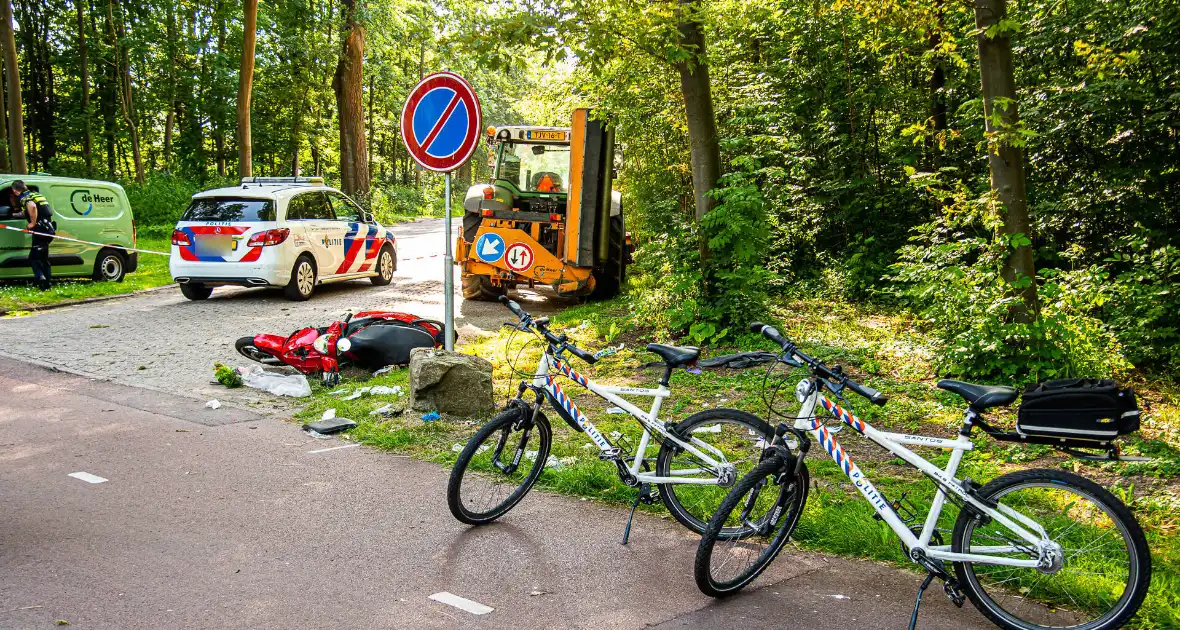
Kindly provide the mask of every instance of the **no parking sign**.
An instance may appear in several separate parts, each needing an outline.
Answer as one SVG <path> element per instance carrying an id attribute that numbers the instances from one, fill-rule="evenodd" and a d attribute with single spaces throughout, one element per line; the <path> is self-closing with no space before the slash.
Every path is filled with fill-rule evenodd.
<path id="1" fill-rule="evenodd" d="M 451 72 L 440 72 L 425 77 L 411 92 L 403 108 L 400 127 L 403 139 L 410 155 L 424 168 L 440 172 L 451 172 L 470 159 L 481 137 L 482 117 L 480 102 L 471 85 L 461 77 Z"/>
<path id="2" fill-rule="evenodd" d="M 451 173 L 469 159 L 477 146 L 482 132 L 482 113 L 479 100 L 472 86 L 459 75 L 449 72 L 440 72 L 427 76 L 411 91 L 403 108 L 400 124 L 401 134 L 410 156 L 424 168 L 445 173 L 445 230 L 444 291 L 445 317 L 444 348 L 453 351 L 454 330 L 453 279 L 454 275 L 451 236 Z M 482 242 L 487 253 L 481 256 L 503 256 L 504 244 L 502 240 L 498 243 Z"/>

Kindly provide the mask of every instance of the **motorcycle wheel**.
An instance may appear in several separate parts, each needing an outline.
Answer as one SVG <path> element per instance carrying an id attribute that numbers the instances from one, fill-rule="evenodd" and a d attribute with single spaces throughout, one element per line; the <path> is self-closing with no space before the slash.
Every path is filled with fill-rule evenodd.
<path id="1" fill-rule="evenodd" d="M 283 363 L 277 358 L 254 345 L 254 337 L 241 337 L 235 343 L 235 347 L 241 355 L 251 360 L 267 365 L 280 365 Z"/>

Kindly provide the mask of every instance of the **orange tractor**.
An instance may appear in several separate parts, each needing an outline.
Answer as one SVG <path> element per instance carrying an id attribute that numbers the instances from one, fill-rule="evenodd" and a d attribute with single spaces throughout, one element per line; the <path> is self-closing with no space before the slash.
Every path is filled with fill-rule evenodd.
<path id="1" fill-rule="evenodd" d="M 558 295 L 606 299 L 618 294 L 623 285 L 631 251 L 618 192 L 612 189 L 615 162 L 614 133 L 600 121 L 591 118 L 588 109 L 577 109 L 570 128 L 517 126 L 488 129 L 488 142 L 494 154 L 494 169 L 491 183 L 472 186 L 465 195 L 463 229 L 456 243 L 456 262 L 462 266 L 462 292 L 464 299 L 495 300 L 516 285 L 549 285 Z"/>

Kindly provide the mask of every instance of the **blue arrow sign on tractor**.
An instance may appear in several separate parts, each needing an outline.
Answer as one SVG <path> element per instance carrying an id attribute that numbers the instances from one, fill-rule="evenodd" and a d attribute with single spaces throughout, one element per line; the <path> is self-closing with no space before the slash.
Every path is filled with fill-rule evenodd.
<path id="1" fill-rule="evenodd" d="M 476 241 L 475 248 L 478 257 L 486 263 L 493 263 L 499 260 L 505 254 L 505 243 L 502 237 L 494 233 L 485 233 Z"/>

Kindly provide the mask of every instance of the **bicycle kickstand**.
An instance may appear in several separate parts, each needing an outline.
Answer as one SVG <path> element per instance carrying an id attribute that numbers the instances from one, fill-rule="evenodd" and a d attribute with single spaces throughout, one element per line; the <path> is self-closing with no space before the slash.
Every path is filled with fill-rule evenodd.
<path id="1" fill-rule="evenodd" d="M 927 574 L 918 591 L 909 626 L 909 630 L 915 630 L 919 612 L 919 608 L 922 598 L 924 592 L 932 582 L 935 576 L 932 572 Z"/>
<path id="2" fill-rule="evenodd" d="M 655 502 L 651 492 L 651 484 L 645 483 L 640 485 L 640 490 L 639 494 L 633 502 L 625 529 L 621 544 L 625 546 L 628 542 L 634 516 L 637 507 L 641 502 L 649 505 Z"/>

